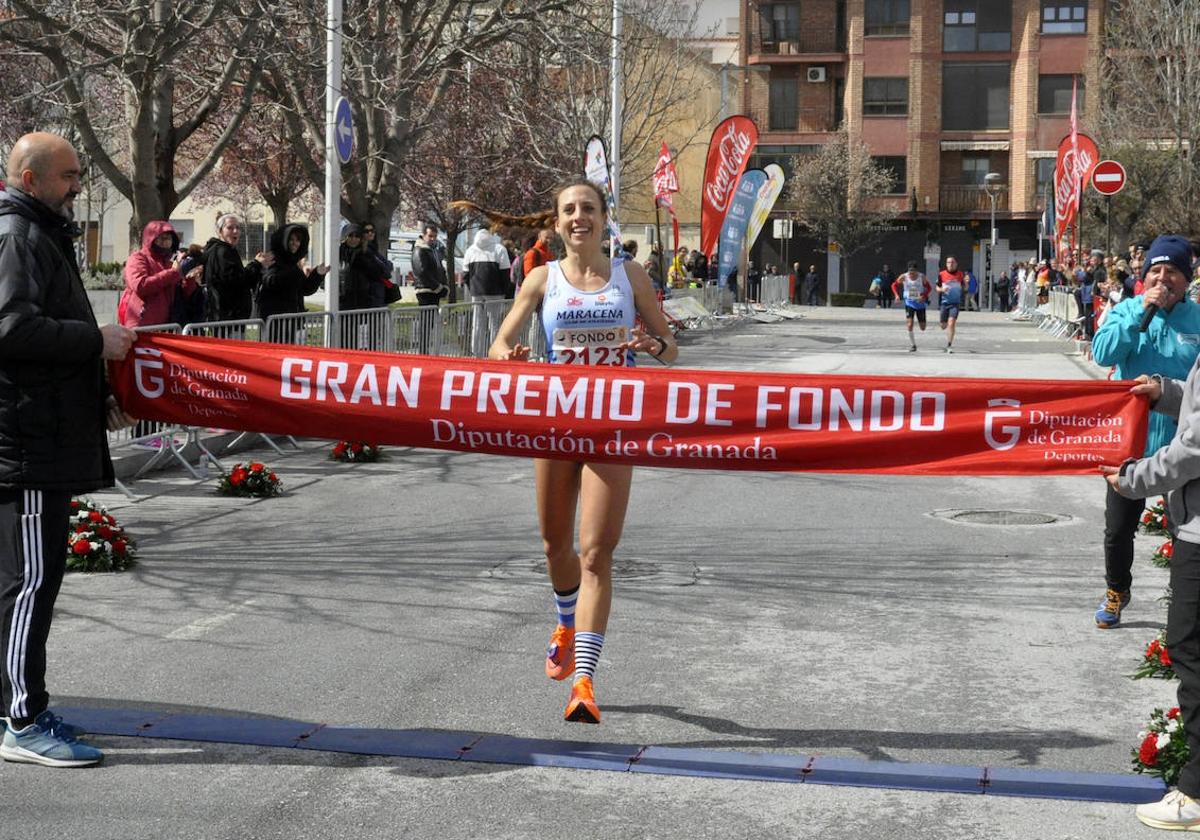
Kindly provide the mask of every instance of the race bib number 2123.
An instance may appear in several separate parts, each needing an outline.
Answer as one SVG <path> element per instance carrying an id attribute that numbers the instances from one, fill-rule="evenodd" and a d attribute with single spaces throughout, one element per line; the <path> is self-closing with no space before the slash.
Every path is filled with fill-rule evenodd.
<path id="1" fill-rule="evenodd" d="M 553 350 L 556 358 L 560 363 L 610 366 L 626 366 L 628 351 L 619 346 L 629 340 L 627 327 L 621 326 L 613 327 L 597 327 L 563 328 L 555 329 L 553 333 Z"/>

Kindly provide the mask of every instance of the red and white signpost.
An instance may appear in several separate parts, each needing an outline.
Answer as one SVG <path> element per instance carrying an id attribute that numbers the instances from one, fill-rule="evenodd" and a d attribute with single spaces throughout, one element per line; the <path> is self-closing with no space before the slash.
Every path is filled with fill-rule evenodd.
<path id="1" fill-rule="evenodd" d="M 1106 220 L 1107 224 L 1106 243 L 1106 249 L 1107 253 L 1112 253 L 1111 232 L 1111 197 L 1122 190 L 1125 185 L 1127 178 L 1126 171 L 1122 164 L 1114 160 L 1104 160 L 1097 163 L 1093 170 L 1091 179 L 1093 188 L 1106 198 Z"/>

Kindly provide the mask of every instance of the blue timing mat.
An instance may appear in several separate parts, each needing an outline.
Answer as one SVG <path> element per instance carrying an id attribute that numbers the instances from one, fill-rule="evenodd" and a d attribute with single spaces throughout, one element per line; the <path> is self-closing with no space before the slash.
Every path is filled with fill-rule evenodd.
<path id="1" fill-rule="evenodd" d="M 287 748 L 368 755 L 702 777 L 1080 800 L 1133 804 L 1156 801 L 1167 791 L 1161 780 L 1143 775 L 1086 773 L 1046 770 L 875 761 L 773 753 L 761 754 L 730 751 L 524 738 L 496 734 L 441 730 L 395 730 L 337 727 L 294 720 L 93 708 L 55 708 L 56 713 L 93 734 Z"/>

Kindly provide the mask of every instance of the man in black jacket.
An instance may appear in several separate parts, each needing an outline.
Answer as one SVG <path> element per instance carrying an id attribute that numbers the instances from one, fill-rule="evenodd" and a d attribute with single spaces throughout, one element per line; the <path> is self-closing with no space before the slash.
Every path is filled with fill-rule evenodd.
<path id="1" fill-rule="evenodd" d="M 436 305 L 441 298 L 448 295 L 446 273 L 437 249 L 438 233 L 437 227 L 428 223 L 424 228 L 422 238 L 414 243 L 412 262 L 412 267 L 419 306 Z"/>
<path id="2" fill-rule="evenodd" d="M 54 605 L 65 569 L 71 496 L 113 485 L 113 472 L 104 429 L 132 424 L 108 391 L 102 359 L 124 359 L 137 334 L 119 325 L 98 326 L 79 275 L 73 248 L 71 213 L 74 198 L 80 190 L 80 163 L 70 143 L 54 134 L 36 133 L 23 136 L 14 146 L 7 165 L 7 190 L 0 193 L 0 649 L 0 699 L 6 719 L 0 759 L 59 767 L 83 766 L 101 761 L 102 752 L 77 740 L 81 732 L 51 713 L 45 684 L 46 646 Z"/>
<path id="3" fill-rule="evenodd" d="M 230 213 L 221 216 L 217 222 L 218 237 L 210 238 L 204 248 L 206 296 L 206 321 L 242 320 L 252 318 L 253 294 L 261 280 L 262 270 L 272 265 L 275 257 L 269 253 L 258 253 L 253 261 L 244 266 L 237 248 L 242 232 L 242 223 L 237 215 Z"/>
<path id="4" fill-rule="evenodd" d="M 434 224 L 426 224 L 421 239 L 414 243 L 412 261 L 412 269 L 415 281 L 418 307 L 436 306 L 442 297 L 448 296 L 449 289 L 446 283 L 446 274 L 437 248 L 438 230 Z M 418 353 L 427 354 L 429 350 L 429 339 L 432 331 L 434 319 L 427 310 L 419 313 L 418 331 Z"/>

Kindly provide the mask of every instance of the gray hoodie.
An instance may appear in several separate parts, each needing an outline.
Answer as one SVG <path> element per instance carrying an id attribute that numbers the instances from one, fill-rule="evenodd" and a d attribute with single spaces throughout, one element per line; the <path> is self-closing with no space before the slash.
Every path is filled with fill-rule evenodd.
<path id="1" fill-rule="evenodd" d="M 1185 382 L 1167 378 L 1154 377 L 1162 385 L 1162 394 L 1152 410 L 1178 419 L 1178 428 L 1173 438 L 1150 456 L 1126 462 L 1122 467 L 1119 482 L 1121 495 L 1134 499 L 1167 493 L 1168 523 L 1171 533 L 1187 542 L 1200 544 L 1200 421 L 1200 360 L 1192 368 Z"/>

